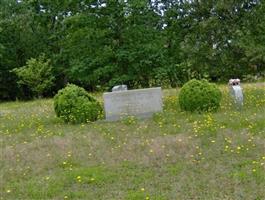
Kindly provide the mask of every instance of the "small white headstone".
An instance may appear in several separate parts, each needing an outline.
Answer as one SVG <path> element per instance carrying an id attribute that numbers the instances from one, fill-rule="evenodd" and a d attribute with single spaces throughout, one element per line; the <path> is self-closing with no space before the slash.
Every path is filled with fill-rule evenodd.
<path id="1" fill-rule="evenodd" d="M 112 92 L 108 92 L 103 94 L 105 114 L 107 120 L 118 120 L 124 117 L 130 116 L 143 117 L 150 117 L 154 113 L 162 111 L 162 91 L 160 87 L 158 88 L 154 88 L 142 89 L 122 91 Z"/>
<path id="2" fill-rule="evenodd" d="M 127 85 L 116 85 L 118 86 L 114 86 L 112 89 L 112 92 L 119 91 L 124 91 L 128 90 Z"/>
<path id="3" fill-rule="evenodd" d="M 243 105 L 243 93 L 242 89 L 240 85 L 240 79 L 231 79 L 229 80 L 230 92 L 236 106 L 239 108 L 241 108 Z"/>

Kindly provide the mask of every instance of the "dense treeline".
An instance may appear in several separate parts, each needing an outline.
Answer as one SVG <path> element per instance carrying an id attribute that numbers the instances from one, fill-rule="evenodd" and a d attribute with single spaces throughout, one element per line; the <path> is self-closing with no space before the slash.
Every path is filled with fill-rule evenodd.
<path id="1" fill-rule="evenodd" d="M 30 98 L 36 95 L 30 86 L 20 80 L 20 76 L 16 73 L 28 62 L 33 66 L 36 61 L 31 59 L 45 58 L 51 67 L 52 79 L 52 86 L 45 90 L 41 95 L 51 95 L 68 82 L 74 83 L 84 87 L 89 90 L 105 90 L 116 84 L 127 84 L 130 88 L 160 85 L 180 85 L 192 78 L 206 78 L 215 81 L 225 81 L 232 77 L 246 78 L 250 75 L 264 75 L 265 63 L 265 2 L 261 0 L 164 0 L 0 0 L 0 99 Z M 43 82 L 37 75 L 42 76 L 43 70 L 36 71 L 32 69 L 31 73 L 37 74 L 33 84 L 39 84 L 35 81 Z M 43 66 L 37 63 L 36 67 Z"/>

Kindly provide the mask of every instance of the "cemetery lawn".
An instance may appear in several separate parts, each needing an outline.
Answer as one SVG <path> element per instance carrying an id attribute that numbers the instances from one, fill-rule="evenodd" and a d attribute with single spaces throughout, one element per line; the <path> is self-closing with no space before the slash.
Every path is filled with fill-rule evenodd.
<path id="1" fill-rule="evenodd" d="M 265 199 L 265 87 L 263 83 L 243 85 L 245 104 L 243 110 L 237 111 L 229 101 L 227 85 L 219 86 L 223 94 L 222 105 L 218 112 L 201 114 L 181 112 L 177 102 L 178 89 L 164 90 L 164 113 L 156 114 L 152 119 L 138 120 L 131 118 L 118 122 L 110 122 L 100 121 L 93 123 L 77 125 L 65 124 L 55 117 L 52 99 L 37 100 L 28 102 L 13 102 L 0 104 L 0 136 L 1 146 L 0 169 L 0 199 L 73 199 L 136 200 L 215 199 L 236 199 L 261 200 Z"/>

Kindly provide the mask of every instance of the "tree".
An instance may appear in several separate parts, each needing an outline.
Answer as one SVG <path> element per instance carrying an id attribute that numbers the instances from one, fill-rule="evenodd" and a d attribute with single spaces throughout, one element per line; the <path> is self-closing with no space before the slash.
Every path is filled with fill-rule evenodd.
<path id="1" fill-rule="evenodd" d="M 237 43 L 234 45 L 239 49 L 240 49 L 244 56 L 241 58 L 241 62 L 246 66 L 248 70 L 248 74 L 257 74 L 265 76 L 265 20 L 265 5 L 263 0 L 261 4 L 260 2 L 252 11 L 247 13 L 245 18 L 249 19 L 242 22 L 242 29 L 237 31 L 236 35 L 238 38 Z"/>
<path id="2" fill-rule="evenodd" d="M 50 60 L 54 77 L 54 86 L 50 89 L 49 96 L 69 82 L 74 83 L 90 90 L 105 89 L 117 84 L 127 84 L 131 88 L 147 87 L 162 84 L 174 86 L 181 85 L 192 78 L 205 78 L 217 81 L 226 81 L 231 77 L 237 77 L 241 78 L 248 74 L 254 75 L 264 73 L 264 41 L 264 20 L 264 0 L 235 1 L 199 0 L 73 0 L 62 0 L 58 1 L 50 0 L 0 0 L 0 57 L 0 99 L 30 98 L 33 92 L 27 87 L 18 87 L 18 78 L 12 69 L 25 66 L 28 59 L 35 58 L 44 53 Z"/>
<path id="3" fill-rule="evenodd" d="M 164 42 L 159 27 L 160 18 L 150 7 L 148 1 L 144 0 L 132 1 L 121 1 L 111 0 L 106 2 L 100 1 L 92 6 L 88 6 L 88 9 L 82 13 L 72 16 L 65 20 L 67 28 L 64 42 L 63 43 L 63 52 L 69 60 L 69 67 L 67 70 L 67 74 L 73 82 L 78 83 L 87 88 L 94 88 L 98 85 L 105 86 L 111 86 L 123 83 L 127 84 L 131 87 L 148 86 L 154 72 L 154 69 L 162 66 L 163 59 L 162 56 Z"/>
<path id="4" fill-rule="evenodd" d="M 40 97 L 48 90 L 52 87 L 53 83 L 53 82 L 55 78 L 52 73 L 52 68 L 50 64 L 50 59 L 46 60 L 44 55 L 45 54 L 41 55 L 37 58 L 38 59 L 32 58 L 27 61 L 25 66 L 19 68 L 15 68 L 13 71 L 15 72 L 19 79 L 18 84 L 21 85 L 26 85 L 33 93 L 39 97 Z"/>
<path id="5" fill-rule="evenodd" d="M 189 70 L 192 78 L 211 78 L 214 80 L 220 79 L 224 80 L 234 76 L 240 77 L 250 71 L 241 58 L 245 57 L 244 53 L 239 49 L 237 44 L 238 42 L 237 32 L 242 30 L 244 22 L 250 21 L 247 16 L 250 13 L 256 12 L 254 8 L 260 5 L 260 2 L 256 0 L 241 2 L 243 1 L 230 1 L 226 2 L 218 1 L 204 1 L 182 1 L 172 6 L 167 10 L 166 14 L 169 14 L 168 27 L 166 27 L 168 37 L 174 30 L 170 30 L 171 24 L 179 25 L 182 29 L 180 37 L 181 41 L 176 44 L 180 44 L 180 58 L 182 65 L 186 66 Z M 178 35 L 173 34 L 173 38 Z"/>

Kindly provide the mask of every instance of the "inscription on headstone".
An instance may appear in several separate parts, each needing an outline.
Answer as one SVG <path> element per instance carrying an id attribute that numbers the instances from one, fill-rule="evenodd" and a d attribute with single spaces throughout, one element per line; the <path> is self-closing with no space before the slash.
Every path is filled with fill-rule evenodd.
<path id="1" fill-rule="evenodd" d="M 230 79 L 229 82 L 230 89 L 230 93 L 233 99 L 235 104 L 238 107 L 236 108 L 241 108 L 243 105 L 243 93 L 242 89 L 240 85 L 240 79 Z"/>
<path id="2" fill-rule="evenodd" d="M 153 113 L 162 111 L 162 91 L 160 87 L 158 88 L 154 88 L 142 89 L 122 91 L 112 92 L 108 92 L 103 94 L 105 114 L 106 116 L 106 120 L 118 120 L 124 117 L 128 116 L 145 117 L 150 117 Z"/>

